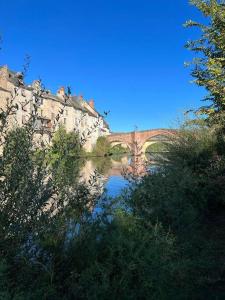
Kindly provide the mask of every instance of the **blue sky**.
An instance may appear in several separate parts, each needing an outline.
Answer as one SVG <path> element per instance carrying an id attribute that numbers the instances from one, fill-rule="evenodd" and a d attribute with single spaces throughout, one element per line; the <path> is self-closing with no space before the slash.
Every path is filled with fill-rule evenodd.
<path id="1" fill-rule="evenodd" d="M 94 98 L 98 111 L 110 110 L 110 114 L 107 119 L 113 131 L 132 131 L 136 125 L 139 129 L 162 128 L 175 126 L 176 120 L 186 109 L 200 107 L 204 91 L 190 83 L 190 69 L 184 68 L 184 62 L 190 60 L 193 54 L 189 53 L 184 47 L 186 41 L 198 36 L 197 32 L 183 28 L 182 24 L 189 19 L 201 20 L 201 16 L 196 9 L 188 4 L 188 0 L 66 0 L 62 1 L 44 0 L 35 1 L 25 0 L 10 1 L 0 0 L 0 32 L 3 37 L 3 48 L 0 54 L 0 65 L 7 64 L 12 70 L 20 70 L 26 54 L 31 55 L 31 63 L 26 82 L 41 77 L 46 87 L 54 93 L 61 86 L 71 86 L 73 93 L 77 95 L 81 94 L 87 99 Z"/>

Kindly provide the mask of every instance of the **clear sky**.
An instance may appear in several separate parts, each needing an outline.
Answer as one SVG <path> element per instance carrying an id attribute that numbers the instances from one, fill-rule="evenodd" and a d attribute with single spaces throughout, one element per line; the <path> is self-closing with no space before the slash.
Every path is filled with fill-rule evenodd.
<path id="1" fill-rule="evenodd" d="M 31 64 L 27 79 L 28 83 L 35 79 L 41 77 L 46 87 L 54 93 L 61 86 L 71 86 L 73 93 L 77 95 L 82 94 L 85 99 L 94 98 L 98 111 L 110 110 L 110 114 L 107 119 L 113 131 L 132 131 L 136 125 L 139 129 L 162 128 L 174 126 L 176 119 L 187 109 L 200 106 L 204 91 L 190 83 L 190 69 L 184 68 L 184 62 L 190 60 L 193 54 L 184 48 L 185 42 L 197 36 L 197 32 L 183 28 L 182 24 L 189 19 L 201 20 L 201 16 L 196 9 L 188 4 L 188 0 L 60 0 L 20 0 L 12 1 L 0 0 L 0 32 L 3 37 L 2 51 L 0 53 L 0 65 L 7 64 L 12 70 L 21 70 L 26 53 L 31 56 Z"/>

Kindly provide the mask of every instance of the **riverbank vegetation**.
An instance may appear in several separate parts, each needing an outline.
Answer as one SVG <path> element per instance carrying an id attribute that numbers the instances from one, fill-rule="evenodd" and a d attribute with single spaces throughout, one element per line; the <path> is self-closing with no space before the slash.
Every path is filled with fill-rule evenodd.
<path id="1" fill-rule="evenodd" d="M 91 154 L 91 156 L 108 156 L 110 153 L 110 144 L 107 140 L 106 137 L 103 136 L 98 138 L 96 143 Z"/>
<path id="2" fill-rule="evenodd" d="M 127 154 L 127 155 L 131 154 L 130 149 L 127 147 L 123 146 L 119 144 L 120 145 L 118 145 L 111 147 L 110 152 L 111 155 L 119 156 L 120 155 Z"/>
<path id="3" fill-rule="evenodd" d="M 94 147 L 92 152 L 87 153 L 87 156 L 92 157 L 105 157 L 114 155 L 129 154 L 130 154 L 130 150 L 126 147 L 124 147 L 121 145 L 112 146 L 105 136 L 102 136 L 98 138 L 95 146 Z"/>
<path id="4" fill-rule="evenodd" d="M 159 153 L 168 151 L 168 148 L 166 143 L 164 142 L 158 142 L 154 143 L 148 146 L 146 150 L 146 153 Z"/>
<path id="5" fill-rule="evenodd" d="M 190 21 L 186 25 L 199 27 L 203 32 L 199 41 L 189 43 L 188 48 L 201 53 L 193 72 L 197 84 L 205 86 L 209 93 L 209 105 L 200 109 L 197 113 L 203 113 L 201 125 L 194 120 L 178 130 L 176 138 L 169 145 L 169 152 L 165 153 L 167 160 L 157 171 L 147 175 L 133 184 L 116 199 L 107 199 L 104 194 L 100 202 L 96 175 L 87 185 L 68 181 L 70 162 L 76 163 L 75 155 L 79 154 L 80 149 L 75 136 L 66 136 L 60 131 L 55 137 L 52 148 L 36 152 L 30 124 L 7 133 L 4 139 L 4 149 L 1 160 L 0 193 L 0 299 L 27 300 L 94 299 L 225 299 L 225 253 L 225 132 L 224 128 L 225 102 L 224 84 L 225 76 L 225 6 L 215 1 L 196 0 L 192 1 L 210 20 L 210 24 L 206 26 Z M 104 153 L 108 152 L 108 147 L 103 140 Z M 47 159 L 50 155 L 50 164 Z"/>
<path id="6" fill-rule="evenodd" d="M 54 181 L 59 183 L 62 181 L 64 185 L 66 180 L 72 184 L 78 180 L 80 168 L 81 168 L 85 161 L 84 156 L 85 154 L 80 142 L 78 133 L 72 132 L 67 133 L 65 128 L 61 125 L 52 138 L 52 142 L 50 147 L 46 151 L 46 160 L 47 165 L 50 169 L 51 174 Z"/>

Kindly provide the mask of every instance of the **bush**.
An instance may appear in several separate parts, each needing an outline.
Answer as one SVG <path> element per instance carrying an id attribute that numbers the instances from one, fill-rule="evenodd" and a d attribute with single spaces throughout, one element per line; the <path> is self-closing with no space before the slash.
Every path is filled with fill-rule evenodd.
<path id="1" fill-rule="evenodd" d="M 118 199 L 102 201 L 102 208 L 97 215 L 92 213 L 98 199 L 87 187 L 69 182 L 70 168 L 76 162 L 80 152 L 76 136 L 68 135 L 61 129 L 57 134 L 49 152 L 45 149 L 36 153 L 31 138 L 25 129 L 16 129 L 8 134 L 2 160 L 1 203 L 0 212 L 1 238 L 0 249 L 1 253 L 0 276 L 4 286 L 1 291 L 1 296 L 10 299 L 161 299 L 201 299 L 224 295 L 217 287 L 223 280 L 224 244 L 220 237 L 225 229 L 225 223 L 216 217 L 223 216 L 225 195 L 224 172 L 225 168 L 224 157 L 216 152 L 219 141 L 209 128 L 183 128 L 170 146 L 170 152 L 165 154 L 168 161 L 155 172 L 147 176 L 132 185 L 128 193 L 124 192 Z M 125 209 L 115 209 L 117 202 L 123 200 Z M 54 200 L 52 207 L 49 198 Z"/>
<path id="2" fill-rule="evenodd" d="M 47 162 L 51 167 L 51 172 L 55 183 L 61 185 L 72 185 L 76 183 L 79 178 L 79 172 L 82 165 L 84 161 L 83 156 L 84 152 L 81 146 L 78 134 L 74 132 L 67 133 L 64 127 L 60 126 L 58 130 L 53 137 L 51 146 L 48 152 L 48 158 Z"/>
<path id="3" fill-rule="evenodd" d="M 191 293 L 193 299 L 202 299 L 205 294 L 210 293 L 211 285 L 216 286 L 215 282 L 221 282 L 223 277 L 224 267 L 221 271 L 220 261 L 224 259 L 223 255 L 218 256 L 218 251 L 224 244 L 223 240 L 219 240 L 213 237 L 212 228 L 217 232 L 223 232 L 225 229 L 224 221 L 214 221 L 221 220 L 221 215 L 225 210 L 225 155 L 219 155 L 216 151 L 218 142 L 217 138 L 212 129 L 206 128 L 183 128 L 178 135 L 169 146 L 170 152 L 166 154 L 167 158 L 167 163 L 160 167 L 155 173 L 145 176 L 141 182 L 132 187 L 131 196 L 128 196 L 125 201 L 129 203 L 134 215 L 142 220 L 146 223 L 150 222 L 154 225 L 160 222 L 164 228 L 170 229 L 176 238 L 178 255 L 184 259 L 186 271 L 182 274 L 186 277 L 186 283 L 189 288 L 186 294 Z M 209 241 L 209 233 L 212 235 Z M 209 295 L 215 296 L 215 292 Z M 218 295 L 221 293 L 217 290 Z"/>
<path id="4" fill-rule="evenodd" d="M 177 285 L 176 280 L 177 274 L 176 270 L 177 264 L 175 241 L 172 235 L 164 231 L 162 227 L 158 224 L 154 226 L 149 225 L 148 227 L 142 225 L 139 220 L 124 212 L 118 212 L 114 217 L 112 222 L 98 222 L 86 224 L 85 229 L 80 232 L 80 234 L 71 239 L 66 249 L 56 255 L 56 248 L 51 250 L 55 252 L 48 252 L 56 259 L 50 261 L 47 266 L 47 273 L 40 265 L 26 264 L 21 264 L 18 268 L 18 272 L 26 271 L 23 275 L 23 280 L 20 279 L 18 273 L 14 277 L 14 284 L 16 284 L 18 290 L 10 295 L 16 296 L 18 294 L 24 295 L 24 299 L 143 299 L 163 299 L 171 297 L 174 295 L 174 299 L 179 299 L 178 294 L 184 290 L 177 291 L 177 295 L 172 291 Z"/>
<path id="5" fill-rule="evenodd" d="M 105 156 L 109 155 L 110 151 L 110 144 L 107 140 L 106 137 L 103 136 L 98 138 L 95 146 L 93 150 L 93 155 L 98 156 Z"/>
<path id="6" fill-rule="evenodd" d="M 3 257 L 17 255 L 20 248 L 27 239 L 32 231 L 42 229 L 48 217 L 48 213 L 43 214 L 43 208 L 47 203 L 53 192 L 51 182 L 47 175 L 46 166 L 44 162 L 44 158 L 40 155 L 35 158 L 34 153 L 34 148 L 32 142 L 32 137 L 25 128 L 17 128 L 7 133 L 1 164 L 0 197 L 0 251 Z"/>
<path id="7" fill-rule="evenodd" d="M 69 290 L 73 293 L 71 299 L 75 298 L 86 299 L 163 299 L 173 294 L 173 288 L 175 287 L 176 267 L 176 253 L 174 239 L 171 235 L 164 231 L 162 227 L 158 224 L 154 226 L 143 226 L 139 221 L 132 216 L 122 211 L 115 215 L 113 221 L 101 228 L 94 240 L 92 238 L 85 243 L 85 249 L 83 260 L 82 272 L 79 277 L 79 288 L 73 288 L 70 283 L 72 280 L 68 280 Z M 73 249 L 73 253 L 77 253 Z M 83 242 L 81 246 L 84 246 Z"/>

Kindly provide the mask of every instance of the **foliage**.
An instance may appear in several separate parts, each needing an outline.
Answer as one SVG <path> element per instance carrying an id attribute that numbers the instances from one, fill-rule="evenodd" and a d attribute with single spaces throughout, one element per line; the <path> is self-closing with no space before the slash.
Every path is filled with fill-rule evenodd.
<path id="1" fill-rule="evenodd" d="M 166 154 L 167 158 L 167 163 L 162 166 L 154 173 L 145 177 L 141 182 L 132 187 L 131 196 L 126 197 L 124 202 L 129 203 L 135 216 L 141 219 L 145 222 L 151 220 L 152 224 L 156 224 L 160 222 L 164 228 L 170 228 L 177 241 L 177 250 L 184 268 L 185 284 L 187 299 L 202 299 L 204 294 L 211 293 L 210 288 L 212 284 L 215 288 L 214 293 L 209 295 L 215 295 L 215 289 L 218 297 L 221 290 L 216 287 L 219 282 L 223 282 L 223 276 L 224 268 L 220 266 L 220 262 L 224 259 L 223 253 L 218 256 L 218 248 L 221 248 L 224 242 L 213 237 L 212 226 L 216 232 L 223 232 L 225 224 L 221 219 L 221 212 L 225 212 L 225 155 L 218 155 L 216 152 L 218 142 L 213 130 L 206 128 L 193 128 L 181 129 L 173 143 L 169 145 L 170 151 Z M 211 240 L 208 240 L 209 232 L 212 236 Z M 217 223 L 214 222 L 218 218 Z"/>
<path id="2" fill-rule="evenodd" d="M 110 149 L 110 144 L 107 140 L 106 137 L 102 136 L 98 138 L 95 147 L 94 145 L 93 154 L 95 156 L 105 156 L 109 155 Z"/>
<path id="3" fill-rule="evenodd" d="M 110 153 L 110 154 L 115 155 L 123 154 L 131 152 L 130 151 L 128 147 L 126 147 L 126 148 L 121 145 L 116 145 L 112 147 L 111 146 Z"/>
<path id="4" fill-rule="evenodd" d="M 175 242 L 172 235 L 166 233 L 160 225 L 144 227 L 139 221 L 130 216 L 121 212 L 116 214 L 114 220 L 110 223 L 106 221 L 101 225 L 97 222 L 90 224 L 86 223 L 84 230 L 70 240 L 65 250 L 53 246 L 48 252 L 54 257 L 48 265 L 48 273 L 39 265 L 35 265 L 30 262 L 22 263 L 24 262 L 17 263 L 17 272 L 14 274 L 9 274 L 17 288 L 10 290 L 9 294 L 13 299 L 17 299 L 18 295 L 23 295 L 23 299 L 119 299 L 164 299 L 165 297 L 173 294 L 173 289 L 176 285 L 176 259 Z M 2 289 L 7 291 L 7 285 Z M 57 234 L 55 245 L 58 243 Z M 22 274 L 23 278 L 19 278 Z"/>
<path id="5" fill-rule="evenodd" d="M 43 164 L 43 160 L 40 156 L 36 161 L 33 156 L 32 138 L 25 128 L 18 128 L 7 134 L 1 164 L 0 197 L 1 201 L 0 208 L 0 221 L 1 225 L 0 238 L 0 252 L 6 256 L 11 255 L 11 253 L 17 253 L 18 249 L 28 238 L 31 230 L 41 230 L 49 214 L 43 214 L 43 209 L 47 203 L 53 192 L 50 180 L 46 179 L 46 170 Z"/>
<path id="6" fill-rule="evenodd" d="M 162 152 L 167 151 L 167 144 L 164 142 L 156 142 L 158 143 L 154 143 L 148 146 L 146 150 L 147 153 L 158 152 Z"/>
<path id="7" fill-rule="evenodd" d="M 105 157 L 101 157 L 99 160 L 99 157 L 91 157 L 91 161 L 93 162 L 96 169 L 98 173 L 103 175 L 107 175 L 107 174 L 110 169 L 112 164 L 111 160 L 112 159 L 108 156 Z"/>
<path id="8" fill-rule="evenodd" d="M 83 162 L 82 155 L 83 155 L 83 151 L 80 143 L 78 134 L 74 132 L 67 133 L 64 127 L 60 126 L 58 130 L 55 133 L 52 140 L 52 144 L 49 151 L 48 156 L 48 164 L 50 164 L 53 178 L 56 184 L 75 184 L 76 180 L 79 178 L 79 174 L 80 168 Z"/>
<path id="9" fill-rule="evenodd" d="M 46 151 L 39 151 L 38 155 L 33 147 L 32 136 L 27 132 L 26 128 L 17 128 L 7 134 L 1 164 L 1 170 L 0 193 L 1 197 L 0 210 L 0 251 L 1 255 L 0 268 L 0 278 L 3 277 L 5 282 L 1 292 L 6 299 L 49 299 L 45 297 L 54 297 L 55 294 L 52 282 L 55 272 L 54 270 L 59 263 L 62 269 L 64 265 L 60 263 L 65 254 L 66 246 L 69 242 L 69 238 L 82 233 L 86 224 L 89 224 L 91 216 L 91 209 L 97 200 L 98 195 L 91 192 L 85 185 L 62 185 L 51 178 L 51 171 L 46 164 L 47 159 L 45 155 Z M 94 180 L 90 184 L 93 188 L 95 183 Z"/>
<path id="10" fill-rule="evenodd" d="M 132 199 L 136 198 L 135 203 L 135 210 L 112 210 L 110 207 L 104 206 L 104 210 L 95 219 L 90 208 L 95 206 L 96 195 L 91 195 L 84 186 L 60 186 L 60 191 L 50 179 L 49 186 L 53 184 L 52 188 L 57 197 L 54 197 L 54 210 L 41 210 L 40 192 L 37 188 L 37 180 L 34 187 L 31 183 L 28 190 L 22 184 L 19 191 L 24 199 L 29 199 L 28 207 L 23 207 L 21 200 L 17 203 L 17 213 L 21 220 L 27 220 L 23 226 L 17 227 L 9 243 L 2 243 L 1 248 L 2 255 L 5 259 L 0 270 L 5 282 L 1 292 L 6 297 L 13 299 L 119 299 L 181 299 L 184 292 L 188 295 L 189 280 L 188 273 L 192 270 L 190 266 L 186 264 L 186 254 L 180 253 L 174 236 L 177 232 L 172 223 L 168 223 L 162 215 L 169 215 L 162 205 L 159 189 L 162 190 L 162 186 L 158 186 L 158 200 L 161 204 L 162 210 L 157 210 L 157 215 L 145 215 L 141 213 L 141 207 L 138 207 L 137 194 L 142 193 L 141 185 L 139 191 L 134 192 Z M 6 178 L 11 178 L 13 173 L 16 179 L 17 172 L 11 172 L 18 164 L 11 164 L 11 160 L 24 163 L 23 170 L 33 171 L 29 177 L 33 178 L 37 169 L 29 166 L 39 166 L 40 170 L 46 170 L 46 157 L 33 156 L 32 144 L 23 129 L 17 129 L 16 133 L 10 133 L 3 157 Z M 4 225 L 2 216 L 7 212 L 6 207 L 2 207 L 1 214 L 1 228 L 6 228 L 5 237 L 11 234 L 10 227 Z M 148 210 L 148 202 L 144 201 L 148 194 L 143 194 L 142 199 L 142 205 Z M 35 215 L 34 208 L 37 204 L 43 215 Z M 164 180 L 165 192 L 172 181 L 172 177 L 167 183 Z M 45 190 L 46 177 L 43 178 L 41 187 Z M 126 203 L 133 209 L 133 200 Z M 13 251 L 7 251 L 13 241 Z M 170 233 L 168 228 L 169 224 L 174 232 Z M 154 195 L 148 186 L 147 192 Z M 26 212 L 29 206 L 33 211 Z M 160 217 L 161 225 L 156 219 Z M 157 203 L 152 202 L 152 208 Z M 8 221 L 14 225 L 14 220 Z M 178 262 L 177 255 L 181 258 Z M 32 197 L 29 196 L 32 191 Z"/>
<path id="11" fill-rule="evenodd" d="M 167 293 L 171 292 L 175 282 L 173 279 L 176 273 L 172 266 L 175 259 L 174 238 L 159 225 L 145 227 L 131 215 L 125 212 L 103 211 L 97 218 L 93 218 L 91 207 L 95 206 L 96 195 L 91 195 L 84 186 L 63 186 L 59 191 L 52 180 L 46 181 L 46 164 L 45 151 L 35 156 L 31 141 L 25 129 L 17 129 L 8 134 L 2 160 L 5 190 L 1 185 L 1 191 L 5 198 L 1 198 L 0 224 L 1 228 L 1 252 L 0 277 L 4 279 L 2 283 L 1 296 L 6 299 L 105 299 L 109 297 L 113 299 L 141 299 L 146 298 L 158 299 Z M 51 196 L 55 198 L 52 209 L 49 200 Z M 113 221 L 109 221 L 109 213 L 114 215 Z M 52 191 L 47 195 L 42 193 L 48 190 Z M 5 207 L 6 199 L 11 205 Z"/>
<path id="12" fill-rule="evenodd" d="M 224 129 L 225 113 L 225 35 L 225 6 L 222 1 L 220 2 L 216 0 L 193 0 L 190 2 L 199 9 L 207 19 L 206 25 L 191 20 L 185 23 L 187 27 L 197 27 L 202 31 L 202 35 L 198 40 L 190 41 L 187 43 L 186 47 L 195 53 L 199 53 L 198 57 L 194 58 L 193 63 L 195 66 L 192 71 L 192 75 L 195 79 L 195 83 L 206 88 L 209 93 L 205 100 L 209 100 L 211 103 L 199 109 L 198 113 L 206 115 L 209 122 L 209 124 L 220 124 Z"/>
<path id="13" fill-rule="evenodd" d="M 185 127 L 178 131 L 172 143 L 168 144 L 169 152 L 165 154 L 167 159 L 165 164 L 161 166 L 154 172 L 137 181 L 117 199 L 106 199 L 99 201 L 99 194 L 92 191 L 98 189 L 97 175 L 89 182 L 89 186 L 79 185 L 78 174 L 81 148 L 77 134 L 67 134 L 62 126 L 54 137 L 52 146 L 48 149 L 44 147 L 39 151 L 35 149 L 31 125 L 4 132 L 4 150 L 1 159 L 0 190 L 0 299 L 26 300 L 47 299 L 191 299 L 225 299 L 224 263 L 225 197 L 225 170 L 224 137 L 223 130 L 219 135 L 212 125 L 223 123 L 224 103 L 224 7 L 216 1 L 191 1 L 207 16 L 211 18 L 211 23 L 207 26 L 189 22 L 188 26 L 199 26 L 203 31 L 202 40 L 188 44 L 191 49 L 204 54 L 199 60 L 193 74 L 197 79 L 197 84 L 205 86 L 209 91 L 213 105 L 200 111 L 207 114 L 210 127 L 202 126 Z M 99 138 L 94 153 L 100 156 L 108 155 L 111 147 L 105 138 Z M 0 132 L 7 122 L 7 116 L 0 116 L 2 126 Z M 97 213 L 94 208 L 100 201 L 102 205 Z M 109 161 L 108 157 L 104 161 L 104 168 Z M 124 205 L 112 205 L 118 202 Z"/>
<path id="14" fill-rule="evenodd" d="M 72 289 L 74 298 L 89 299 L 162 299 L 171 292 L 174 283 L 173 279 L 176 273 L 173 264 L 175 260 L 175 250 L 173 237 L 165 232 L 160 225 L 143 227 L 139 220 L 124 212 L 120 211 L 114 215 L 112 223 L 106 223 L 104 227 L 100 228 L 99 237 L 94 243 L 92 238 L 87 240 L 85 257 L 89 257 L 84 262 L 83 270 L 79 281 L 80 291 L 80 296 L 76 289 Z"/>

